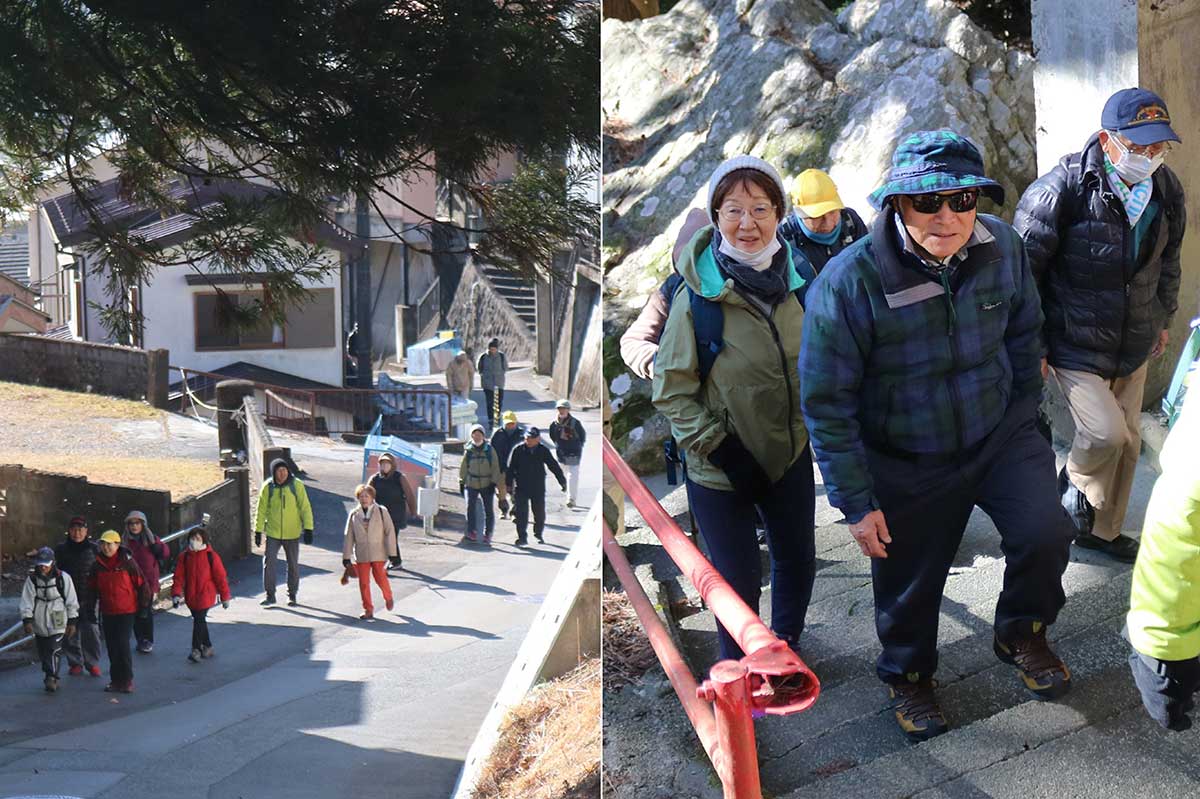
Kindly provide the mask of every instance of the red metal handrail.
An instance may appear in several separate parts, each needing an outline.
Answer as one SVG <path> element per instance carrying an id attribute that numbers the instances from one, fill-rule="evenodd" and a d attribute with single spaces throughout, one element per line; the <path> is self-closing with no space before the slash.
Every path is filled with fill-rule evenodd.
<path id="1" fill-rule="evenodd" d="M 623 459 L 608 440 L 603 439 L 603 464 L 620 485 L 683 574 L 690 580 L 721 623 L 747 655 L 742 661 L 750 671 L 754 690 L 751 698 L 757 711 L 772 715 L 787 715 L 805 710 L 814 703 L 819 693 L 819 680 L 797 655 L 766 626 L 695 546 Z M 776 689 L 786 684 L 786 692 Z"/>

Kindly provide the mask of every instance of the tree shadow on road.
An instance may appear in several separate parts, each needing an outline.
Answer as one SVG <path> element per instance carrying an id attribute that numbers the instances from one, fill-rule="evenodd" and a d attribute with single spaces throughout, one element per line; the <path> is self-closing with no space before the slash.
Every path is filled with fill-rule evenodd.
<path id="1" fill-rule="evenodd" d="M 415 571 L 405 567 L 388 573 L 390 578 L 414 579 L 427 585 L 431 590 L 438 591 L 442 589 L 479 592 L 505 596 L 514 593 L 501 587 L 481 583 L 441 578 Z"/>
<path id="2" fill-rule="evenodd" d="M 377 609 L 375 620 L 364 620 L 352 615 L 301 604 L 296 608 L 285 606 L 272 606 L 270 612 L 281 612 L 325 622 L 377 632 L 418 637 L 429 637 L 433 634 L 455 635 L 475 638 L 481 640 L 498 640 L 499 636 L 491 633 L 464 626 L 452 625 L 428 625 L 413 617 Z M 397 624 L 396 619 L 403 621 Z"/>

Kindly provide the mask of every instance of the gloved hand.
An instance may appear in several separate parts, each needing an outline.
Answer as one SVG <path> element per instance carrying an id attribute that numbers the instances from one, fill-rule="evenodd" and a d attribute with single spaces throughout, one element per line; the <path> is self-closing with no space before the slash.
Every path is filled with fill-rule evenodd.
<path id="1" fill-rule="evenodd" d="M 228 609 L 231 603 L 227 600 L 223 600 L 221 604 L 223 609 Z"/>
<path id="2" fill-rule="evenodd" d="M 402 558 L 399 556 L 390 556 L 389 559 L 393 567 L 396 568 L 400 567 L 402 563 Z"/>
<path id="3" fill-rule="evenodd" d="M 723 471 L 729 480 L 735 492 L 758 503 L 766 494 L 771 484 L 766 473 L 743 444 L 736 434 L 730 433 L 722 441 L 708 456 L 709 461 Z"/>
<path id="4" fill-rule="evenodd" d="M 560 483 L 560 487 L 563 492 L 566 493 L 568 489 L 567 490 L 567 485 L 565 481 L 561 482 Z"/>
<path id="5" fill-rule="evenodd" d="M 172 596 L 172 608 L 178 608 L 181 603 L 181 596 Z"/>
<path id="6" fill-rule="evenodd" d="M 503 515 L 507 515 L 510 509 L 510 505 L 506 498 L 502 498 L 498 500 L 498 506 L 502 514 Z"/>
<path id="7" fill-rule="evenodd" d="M 254 547 L 261 547 L 262 545 L 263 534 L 260 532 L 255 532 L 254 537 Z"/>
<path id="8" fill-rule="evenodd" d="M 303 530 L 303 540 L 306 545 L 311 545 L 313 542 L 313 530 Z"/>
<path id="9" fill-rule="evenodd" d="M 350 568 L 352 564 L 350 559 L 343 559 L 342 562 L 344 568 Z"/>
<path id="10" fill-rule="evenodd" d="M 23 631 L 28 635 L 32 635 L 34 630 L 33 626 L 32 621 L 23 621 Z"/>

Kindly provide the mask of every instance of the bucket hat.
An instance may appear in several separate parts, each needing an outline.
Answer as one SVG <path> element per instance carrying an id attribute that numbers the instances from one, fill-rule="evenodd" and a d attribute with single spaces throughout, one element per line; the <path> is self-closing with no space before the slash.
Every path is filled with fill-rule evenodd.
<path id="1" fill-rule="evenodd" d="M 931 131 L 921 131 L 910 135 L 901 141 L 894 151 L 892 166 L 883 185 L 869 196 L 870 203 L 877 210 L 882 210 L 888 198 L 896 195 L 938 193 L 958 189 L 976 188 L 999 205 L 1003 205 L 1005 193 L 1001 185 L 984 174 L 983 159 L 978 149 L 966 138 L 948 129 Z"/>

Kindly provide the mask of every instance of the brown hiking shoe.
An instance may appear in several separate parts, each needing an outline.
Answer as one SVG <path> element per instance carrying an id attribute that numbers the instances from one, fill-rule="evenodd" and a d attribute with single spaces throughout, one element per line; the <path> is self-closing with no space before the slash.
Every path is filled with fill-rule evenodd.
<path id="1" fill-rule="evenodd" d="M 893 702 L 894 714 L 898 724 L 910 740 L 920 742 L 940 735 L 948 731 L 948 727 L 934 693 L 935 684 L 931 677 L 922 679 L 916 674 L 910 674 L 908 682 L 888 683 L 889 695 Z"/>
<path id="2" fill-rule="evenodd" d="M 1046 639 L 1046 628 L 1042 622 L 1033 622 L 1031 627 L 1020 636 L 1008 641 L 1001 641 L 998 637 L 994 638 L 994 652 L 1001 661 L 1017 667 L 1025 687 L 1039 699 L 1046 700 L 1061 698 L 1070 690 L 1071 675 L 1065 663 L 1051 650 Z"/>

